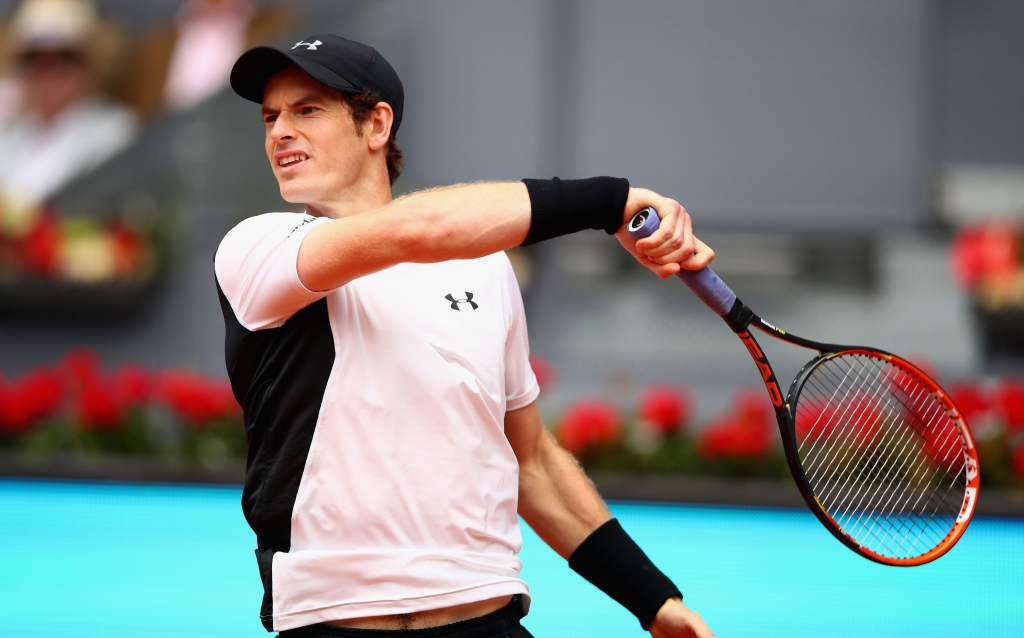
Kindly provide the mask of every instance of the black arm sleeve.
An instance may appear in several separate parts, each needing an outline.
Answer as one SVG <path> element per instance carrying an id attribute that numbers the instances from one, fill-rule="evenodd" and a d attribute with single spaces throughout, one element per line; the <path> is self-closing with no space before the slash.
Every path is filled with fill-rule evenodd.
<path id="1" fill-rule="evenodd" d="M 611 519 L 589 535 L 570 556 L 569 567 L 621 604 L 637 617 L 643 629 L 647 630 L 665 601 L 675 597 L 682 598 L 682 594 L 669 578 L 662 573 L 623 529 L 616 519 Z"/>
<path id="2" fill-rule="evenodd" d="M 528 189 L 531 205 L 531 226 L 523 245 L 529 245 L 548 239 L 588 229 L 602 229 L 612 235 L 623 226 L 624 209 L 629 190 L 629 182 L 625 178 L 599 177 L 575 180 L 562 180 L 557 177 L 551 180 L 531 179 L 522 180 Z"/>

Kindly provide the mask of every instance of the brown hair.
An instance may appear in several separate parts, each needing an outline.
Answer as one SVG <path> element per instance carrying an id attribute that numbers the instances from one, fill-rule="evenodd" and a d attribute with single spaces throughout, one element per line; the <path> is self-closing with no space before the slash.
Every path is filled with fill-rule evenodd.
<path id="1" fill-rule="evenodd" d="M 365 88 L 361 94 L 345 94 L 338 91 L 338 99 L 347 105 L 352 115 L 354 123 L 359 126 L 368 120 L 372 111 L 381 100 L 378 93 Z M 396 133 L 392 127 L 386 149 L 386 161 L 390 184 L 394 184 L 400 175 L 404 164 L 402 151 L 397 147 L 395 139 Z"/>

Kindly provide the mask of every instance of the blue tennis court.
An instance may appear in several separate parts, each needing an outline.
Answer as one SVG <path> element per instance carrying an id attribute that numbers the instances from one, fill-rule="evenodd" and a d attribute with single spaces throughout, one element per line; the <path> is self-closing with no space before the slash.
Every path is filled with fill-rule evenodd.
<path id="1" fill-rule="evenodd" d="M 238 488 L 0 480 L 0 633 L 6 637 L 93 636 L 266 636 L 256 617 L 262 592 L 253 555 L 254 537 L 241 516 Z M 854 555 L 832 538 L 808 512 L 786 510 L 616 503 L 613 510 L 633 536 L 684 591 L 688 603 L 701 613 L 720 638 L 758 636 L 930 637 L 973 635 L 990 637 L 1024 635 L 1024 520 L 977 518 L 956 548 L 934 564 L 907 569 L 878 566 Z M 533 589 L 534 605 L 524 623 L 538 638 L 576 636 L 643 636 L 634 618 L 572 572 L 524 524 L 523 576 Z"/>

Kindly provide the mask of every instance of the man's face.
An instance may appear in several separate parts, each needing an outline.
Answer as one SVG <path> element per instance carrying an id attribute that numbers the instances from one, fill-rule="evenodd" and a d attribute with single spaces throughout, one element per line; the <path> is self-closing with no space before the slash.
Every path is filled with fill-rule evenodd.
<path id="1" fill-rule="evenodd" d="M 88 94 L 92 87 L 92 74 L 88 63 L 82 53 L 60 50 L 30 51 L 19 58 L 19 70 L 25 86 L 25 97 L 27 105 L 47 120 L 54 118 L 61 112 Z"/>
<path id="2" fill-rule="evenodd" d="M 348 107 L 336 98 L 336 92 L 313 79 L 295 65 L 275 74 L 264 90 L 263 115 L 266 128 L 265 148 L 283 197 L 288 202 L 310 204 L 334 200 L 342 193 L 360 180 L 367 169 L 371 155 L 366 140 L 354 123 Z"/>

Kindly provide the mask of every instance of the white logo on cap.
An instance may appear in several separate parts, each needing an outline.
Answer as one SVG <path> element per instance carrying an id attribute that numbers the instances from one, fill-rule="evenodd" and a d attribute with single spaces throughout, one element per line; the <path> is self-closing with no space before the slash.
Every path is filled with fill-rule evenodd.
<path id="1" fill-rule="evenodd" d="M 318 45 L 322 45 L 323 44 L 320 40 L 316 40 L 312 43 L 308 43 L 301 41 L 295 44 L 292 48 L 292 50 L 298 47 L 303 45 L 307 46 L 307 50 L 317 50 Z"/>

